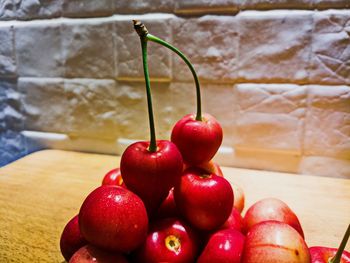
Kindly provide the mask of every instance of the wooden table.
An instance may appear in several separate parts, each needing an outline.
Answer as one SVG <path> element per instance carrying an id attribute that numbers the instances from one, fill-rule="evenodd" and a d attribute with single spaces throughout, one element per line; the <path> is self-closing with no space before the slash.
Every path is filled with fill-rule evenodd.
<path id="1" fill-rule="evenodd" d="M 61 233 L 68 220 L 78 213 L 81 204 L 90 191 L 99 186 L 103 176 L 107 171 L 119 165 L 120 158 L 115 156 L 82 153 L 56 150 L 44 150 L 27 156 L 11 164 L 0 169 L 0 263 L 11 262 L 64 262 L 59 250 L 59 241 Z M 350 180 L 279 173 L 223 167 L 223 172 L 228 180 L 239 185 L 244 189 L 246 196 L 246 207 L 258 200 L 265 197 L 276 197 L 285 201 L 297 214 L 303 227 L 308 245 L 338 246 L 343 234 L 350 221 Z M 346 250 L 350 248 L 349 243 Z"/>

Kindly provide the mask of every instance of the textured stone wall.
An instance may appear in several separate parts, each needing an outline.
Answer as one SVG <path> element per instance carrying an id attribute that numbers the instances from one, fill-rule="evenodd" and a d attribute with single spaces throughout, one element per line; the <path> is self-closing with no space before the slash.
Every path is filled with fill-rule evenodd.
<path id="1" fill-rule="evenodd" d="M 350 0 L 336 0 L 159 0 L 119 1 L 113 0 L 0 0 L 0 165 L 36 150 L 49 147 L 63 149 L 120 154 L 132 140 L 148 139 L 148 125 L 139 40 L 132 26 L 131 19 L 141 19 L 153 34 L 173 43 L 192 60 L 202 83 L 204 110 L 217 117 L 224 129 L 224 141 L 216 160 L 221 164 L 252 168 L 320 175 L 350 177 Z M 173 124 L 186 113 L 195 111 L 195 91 L 191 75 L 184 63 L 163 47 L 150 42 L 149 53 L 156 123 L 158 138 L 168 138 Z"/>

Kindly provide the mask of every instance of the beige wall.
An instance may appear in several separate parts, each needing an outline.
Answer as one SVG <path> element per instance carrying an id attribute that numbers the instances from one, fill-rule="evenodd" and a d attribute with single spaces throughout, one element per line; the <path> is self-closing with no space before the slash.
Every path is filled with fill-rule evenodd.
<path id="1" fill-rule="evenodd" d="M 224 143 L 215 159 L 221 164 L 252 168 L 350 178 L 350 1 L 292 0 L 265 1 L 261 0 L 179 1 L 162 0 L 142 1 L 76 1 L 61 0 L 57 1 L 5 0 L 0 5 L 0 140 L 0 159 L 10 160 L 34 150 L 46 147 L 119 154 L 131 140 L 148 139 L 148 124 L 138 35 L 133 30 L 131 19 L 141 19 L 153 34 L 172 42 L 192 60 L 201 80 L 204 110 L 217 117 L 224 129 Z M 184 63 L 163 47 L 150 43 L 149 56 L 158 138 L 168 138 L 173 124 L 185 114 L 195 110 L 194 85 L 190 74 Z"/>

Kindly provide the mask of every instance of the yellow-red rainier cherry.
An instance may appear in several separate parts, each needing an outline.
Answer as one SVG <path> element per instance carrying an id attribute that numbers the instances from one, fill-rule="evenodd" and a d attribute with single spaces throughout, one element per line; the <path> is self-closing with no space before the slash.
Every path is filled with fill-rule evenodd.
<path id="1" fill-rule="evenodd" d="M 253 226 L 248 233 L 246 237 L 244 250 L 243 254 L 242 263 L 309 263 L 311 262 L 309 250 L 302 236 L 292 227 L 288 224 L 276 221 L 265 221 Z"/>
<path id="2" fill-rule="evenodd" d="M 266 198 L 257 202 L 250 207 L 247 211 L 243 219 L 244 232 L 248 232 L 254 225 L 264 221 L 273 220 L 279 221 L 288 224 L 298 231 L 300 235 L 304 238 L 304 234 L 300 223 L 295 213 L 291 210 L 287 204 L 280 200 L 275 198 Z"/>

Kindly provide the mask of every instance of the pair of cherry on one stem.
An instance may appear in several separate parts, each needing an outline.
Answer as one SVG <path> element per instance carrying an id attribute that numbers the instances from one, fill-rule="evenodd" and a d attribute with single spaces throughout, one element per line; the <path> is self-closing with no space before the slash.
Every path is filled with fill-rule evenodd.
<path id="1" fill-rule="evenodd" d="M 149 215 L 153 213 L 167 196 L 170 190 L 178 180 L 183 172 L 184 162 L 189 166 L 195 166 L 210 161 L 213 157 L 221 144 L 223 135 L 221 126 L 210 114 L 202 114 L 199 82 L 193 67 L 186 57 L 177 49 L 166 42 L 150 34 L 142 23 L 134 21 L 134 27 L 140 37 L 142 50 L 143 64 L 146 87 L 150 132 L 150 141 L 145 141 L 137 142 L 129 146 L 124 152 L 121 159 L 120 167 L 124 182 L 130 190 L 139 195 L 144 202 Z M 172 131 L 171 137 L 171 141 L 165 140 L 156 140 L 152 104 L 151 91 L 147 61 L 147 44 L 149 40 L 160 44 L 170 49 L 179 55 L 186 63 L 193 74 L 196 85 L 197 105 L 197 114 L 188 114 L 176 123 Z M 206 176 L 202 171 L 196 170 L 199 176 Z"/>

